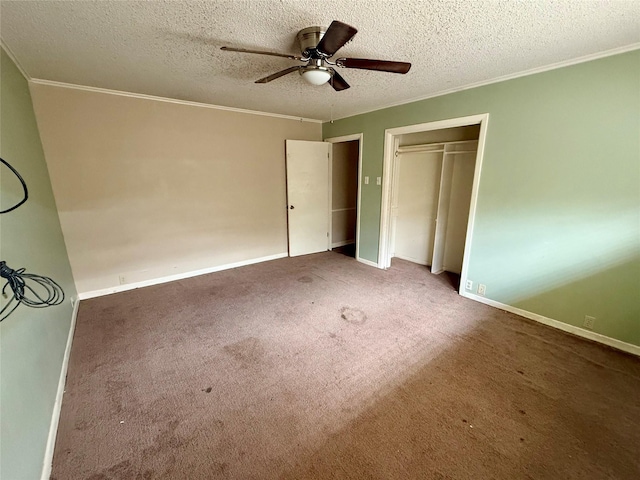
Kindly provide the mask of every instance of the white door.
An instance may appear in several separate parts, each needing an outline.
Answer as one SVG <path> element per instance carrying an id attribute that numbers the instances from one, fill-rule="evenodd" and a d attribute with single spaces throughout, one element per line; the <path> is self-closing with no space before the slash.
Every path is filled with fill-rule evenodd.
<path id="1" fill-rule="evenodd" d="M 451 186 L 450 201 L 444 253 L 444 269 L 450 272 L 461 273 L 469 214 L 477 153 L 475 148 L 471 152 L 452 155 L 455 159 L 451 176 Z"/>
<path id="2" fill-rule="evenodd" d="M 286 160 L 289 256 L 295 256 L 309 254 L 329 250 L 329 213 L 329 175 L 330 143 L 305 141 L 286 140 Z"/>
<path id="3" fill-rule="evenodd" d="M 398 170 L 397 201 L 395 224 L 395 237 L 392 243 L 396 257 L 424 265 L 431 265 L 435 232 L 442 162 L 442 153 L 422 152 L 420 153 L 407 153 L 398 157 L 399 166 Z"/>
<path id="4" fill-rule="evenodd" d="M 454 157 L 445 154 L 443 160 L 442 166 L 438 199 L 436 223 L 433 247 L 433 255 L 431 265 L 431 273 L 439 274 L 445 271 L 445 250 L 448 239 L 448 228 L 449 212 L 451 197 L 451 190 L 454 162 Z"/>

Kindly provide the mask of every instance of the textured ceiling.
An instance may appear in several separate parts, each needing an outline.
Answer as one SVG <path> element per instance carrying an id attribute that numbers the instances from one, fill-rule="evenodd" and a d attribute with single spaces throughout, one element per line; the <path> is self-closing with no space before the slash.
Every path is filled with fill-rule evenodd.
<path id="1" fill-rule="evenodd" d="M 513 1 L 323 0 L 173 1 L 103 1 L 99 2 L 1 1 L 1 38 L 30 77 L 41 79 L 324 120 L 339 118 L 600 52 L 640 42 L 640 1 Z M 294 38 L 298 30 L 311 25 L 329 25 L 334 18 L 354 26 L 360 31 L 337 55 L 408 61 L 414 65 L 407 75 L 343 69 L 339 71 L 352 87 L 339 93 L 327 85 L 315 88 L 294 73 L 267 84 L 254 84 L 254 80 L 299 63 L 288 59 L 219 51 L 221 45 L 299 54 Z"/>

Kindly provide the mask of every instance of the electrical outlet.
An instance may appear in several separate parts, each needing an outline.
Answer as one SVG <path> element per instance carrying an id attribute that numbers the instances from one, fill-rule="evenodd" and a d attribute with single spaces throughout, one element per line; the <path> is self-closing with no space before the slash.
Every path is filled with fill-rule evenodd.
<path id="1" fill-rule="evenodd" d="M 473 290 L 473 281 L 471 280 L 466 280 L 465 287 L 468 290 Z"/>
<path id="2" fill-rule="evenodd" d="M 381 184 L 381 177 L 376 177 L 376 185 L 380 186 Z"/>
<path id="3" fill-rule="evenodd" d="M 119 281 L 120 285 L 124 285 L 126 282 L 125 276 L 124 275 L 120 275 L 119 277 Z"/>
<path id="4" fill-rule="evenodd" d="M 588 329 L 592 330 L 594 327 L 594 325 L 596 318 L 591 316 L 585 315 L 583 326 Z"/>
<path id="5" fill-rule="evenodd" d="M 478 295 L 484 296 L 486 293 L 486 285 L 482 284 L 479 284 L 478 287 L 477 291 Z"/>

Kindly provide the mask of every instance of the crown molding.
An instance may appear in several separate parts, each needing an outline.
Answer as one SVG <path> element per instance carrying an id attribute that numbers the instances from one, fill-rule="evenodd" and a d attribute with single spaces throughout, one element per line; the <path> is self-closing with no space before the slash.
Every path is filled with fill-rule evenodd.
<path id="1" fill-rule="evenodd" d="M 323 123 L 332 123 L 336 121 L 385 109 L 417 102 L 454 93 L 523 77 L 545 72 L 595 60 L 628 52 L 640 49 L 640 42 L 629 45 L 579 57 L 539 67 L 478 82 L 455 88 L 444 90 L 423 96 L 417 97 L 411 100 L 406 100 L 347 115 L 343 117 L 336 118 L 331 121 L 326 121 Z"/>
<path id="2" fill-rule="evenodd" d="M 217 105 L 176 99 L 151 95 L 108 89 L 104 88 L 80 85 L 62 82 L 34 78 L 30 78 L 29 82 L 33 84 L 51 86 L 112 95 L 156 101 L 205 108 L 255 115 L 291 120 L 314 123 L 323 123 L 323 120 L 272 113 Z"/>
<path id="3" fill-rule="evenodd" d="M 164 102 L 205 108 L 209 108 L 227 111 L 314 123 L 328 123 L 393 107 L 405 105 L 458 92 L 502 82 L 591 61 L 640 49 L 640 42 L 608 50 L 523 71 L 450 89 L 445 90 L 411 99 L 384 105 L 376 108 L 361 111 L 330 120 L 324 120 L 300 117 L 210 104 L 130 92 L 74 84 L 34 78 L 29 76 L 6 43 L 0 38 L 0 45 L 15 64 L 19 70 L 30 83 L 95 92 Z"/>

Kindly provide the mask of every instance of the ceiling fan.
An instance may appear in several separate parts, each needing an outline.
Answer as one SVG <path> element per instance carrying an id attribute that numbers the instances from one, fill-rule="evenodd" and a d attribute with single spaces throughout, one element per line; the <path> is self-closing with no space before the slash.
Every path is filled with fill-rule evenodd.
<path id="1" fill-rule="evenodd" d="M 254 83 L 267 83 L 297 70 L 305 80 L 314 85 L 321 85 L 328 82 L 336 91 L 347 90 L 350 86 L 334 67 L 362 69 L 404 74 L 408 72 L 412 63 L 358 58 L 338 58 L 333 62 L 329 59 L 357 33 L 357 29 L 344 23 L 334 20 L 328 28 L 316 26 L 306 28 L 298 32 L 297 37 L 301 50 L 301 56 L 264 51 L 223 46 L 220 50 L 282 57 L 304 62 L 305 65 L 293 66 L 260 79 Z"/>

